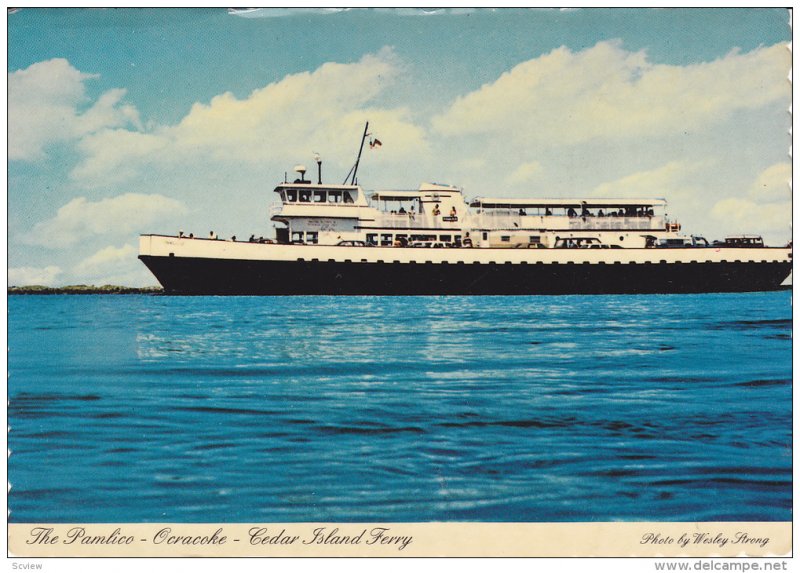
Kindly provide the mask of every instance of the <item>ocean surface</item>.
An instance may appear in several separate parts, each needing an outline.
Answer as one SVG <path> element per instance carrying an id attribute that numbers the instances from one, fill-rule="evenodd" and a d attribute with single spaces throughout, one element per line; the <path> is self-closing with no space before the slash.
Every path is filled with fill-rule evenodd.
<path id="1" fill-rule="evenodd" d="M 791 291 L 767 293 L 694 295 L 526 297 L 318 297 L 9 296 L 9 505 L 11 522 L 200 522 L 631 521 L 791 520 Z"/>

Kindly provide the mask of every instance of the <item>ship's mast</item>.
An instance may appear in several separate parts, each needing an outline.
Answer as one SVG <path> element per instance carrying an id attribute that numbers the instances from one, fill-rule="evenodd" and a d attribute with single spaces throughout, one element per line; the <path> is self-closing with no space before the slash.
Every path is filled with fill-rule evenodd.
<path id="1" fill-rule="evenodd" d="M 365 128 L 360 145 L 359 150 L 356 161 L 354 165 L 348 173 L 343 183 L 343 184 L 347 184 L 348 178 L 351 178 L 351 185 L 356 185 L 356 177 L 361 155 L 363 150 L 364 143 L 366 139 L 368 134 L 368 130 L 369 122 L 367 121 L 365 125 Z"/>

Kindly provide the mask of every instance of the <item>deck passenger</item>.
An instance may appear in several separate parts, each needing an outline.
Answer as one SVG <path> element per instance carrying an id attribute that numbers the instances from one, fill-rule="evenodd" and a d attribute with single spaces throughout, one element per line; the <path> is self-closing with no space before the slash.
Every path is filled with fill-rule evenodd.
<path id="1" fill-rule="evenodd" d="M 526 212 L 525 209 L 520 208 L 518 214 L 521 216 L 526 216 Z"/>
<path id="2" fill-rule="evenodd" d="M 181 231 L 180 229 L 178 237 L 181 238 L 185 237 L 184 236 L 184 233 L 182 229 Z"/>
<path id="3" fill-rule="evenodd" d="M 403 206 L 401 206 L 398 212 L 400 214 L 406 214 L 406 212 Z"/>
<path id="4" fill-rule="evenodd" d="M 577 213 L 574 208 L 570 207 L 568 210 L 568 217 L 569 217 L 573 218 L 577 216 Z"/>
<path id="5" fill-rule="evenodd" d="M 455 206 L 452 206 L 450 212 L 450 217 L 456 217 L 457 215 L 457 211 Z"/>
<path id="6" fill-rule="evenodd" d="M 438 203 L 436 204 L 433 210 L 433 216 L 438 216 L 441 214 Z"/>
<path id="7" fill-rule="evenodd" d="M 602 209 L 600 209 L 598 213 L 598 217 L 605 217 L 605 215 Z"/>

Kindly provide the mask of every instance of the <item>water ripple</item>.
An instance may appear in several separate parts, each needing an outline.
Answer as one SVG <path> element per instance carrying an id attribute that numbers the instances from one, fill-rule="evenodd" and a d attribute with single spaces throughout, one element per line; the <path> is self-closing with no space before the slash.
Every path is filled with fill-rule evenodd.
<path id="1" fill-rule="evenodd" d="M 10 297 L 9 302 L 9 503 L 12 522 L 419 521 L 791 520 L 791 292 L 726 295 L 558 297 L 190 297 Z"/>

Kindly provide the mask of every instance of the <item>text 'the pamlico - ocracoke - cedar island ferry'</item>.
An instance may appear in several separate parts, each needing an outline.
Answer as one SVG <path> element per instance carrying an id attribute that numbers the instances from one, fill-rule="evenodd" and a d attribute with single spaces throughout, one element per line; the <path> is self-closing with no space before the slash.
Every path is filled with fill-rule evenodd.
<path id="1" fill-rule="evenodd" d="M 170 294 L 268 295 L 339 294 L 358 295 L 477 295 L 734 292 L 778 289 L 791 272 L 791 243 L 785 247 L 765 247 L 760 236 L 737 236 L 711 242 L 702 237 L 681 235 L 679 224 L 667 217 L 664 199 L 527 199 L 479 198 L 467 202 L 460 188 L 438 184 L 422 184 L 417 190 L 365 192 L 357 183 L 356 172 L 368 132 L 365 128 L 356 162 L 342 185 L 322 184 L 320 157 L 316 184 L 305 178 L 306 168 L 297 165 L 298 179 L 283 182 L 274 189 L 281 201 L 273 207 L 271 219 L 278 224 L 275 237 L 221 240 L 213 235 L 205 239 L 180 233 L 176 236 L 141 235 L 139 257 Z"/>

